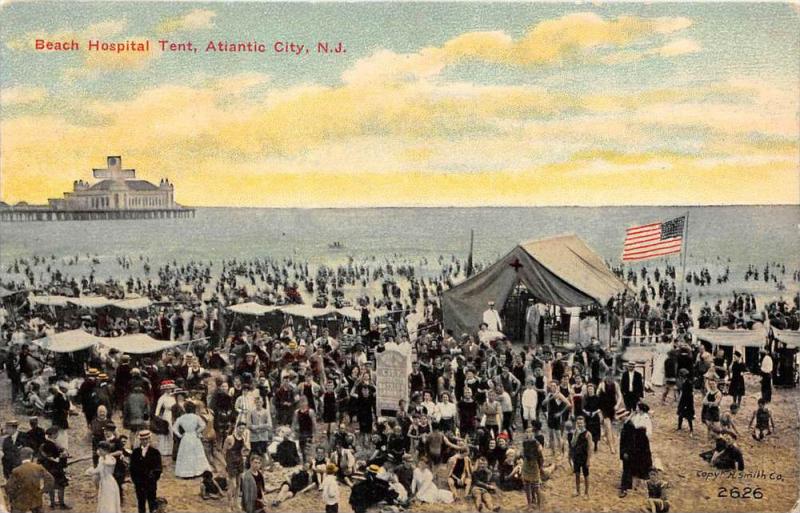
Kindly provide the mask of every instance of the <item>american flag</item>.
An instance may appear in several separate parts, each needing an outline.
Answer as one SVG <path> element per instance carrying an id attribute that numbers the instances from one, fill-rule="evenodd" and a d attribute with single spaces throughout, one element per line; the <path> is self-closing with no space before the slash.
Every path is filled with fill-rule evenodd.
<path id="1" fill-rule="evenodd" d="M 683 233 L 686 219 L 685 215 L 671 220 L 627 228 L 622 257 L 622 261 L 638 261 L 672 254 L 681 252 L 683 241 Z"/>

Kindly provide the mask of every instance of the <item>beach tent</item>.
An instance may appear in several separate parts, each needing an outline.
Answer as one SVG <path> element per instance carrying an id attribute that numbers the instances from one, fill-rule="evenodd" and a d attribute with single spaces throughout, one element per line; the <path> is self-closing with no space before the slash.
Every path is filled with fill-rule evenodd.
<path id="1" fill-rule="evenodd" d="M 800 331 L 783 330 L 772 328 L 774 337 L 781 342 L 787 345 L 787 347 L 800 348 Z"/>
<path id="2" fill-rule="evenodd" d="M 46 336 L 46 337 L 34 340 L 33 343 L 46 350 L 59 353 L 65 353 L 77 351 L 91 347 L 105 339 L 86 332 L 81 329 L 75 329 Z"/>
<path id="3" fill-rule="evenodd" d="M 235 304 L 226 308 L 229 310 L 236 313 L 245 315 L 258 316 L 275 311 L 282 307 L 275 305 L 263 305 L 253 302 Z"/>
<path id="4" fill-rule="evenodd" d="M 75 298 L 70 298 L 66 296 L 54 295 L 45 295 L 39 296 L 32 295 L 28 297 L 32 307 L 33 305 L 58 306 L 66 306 L 69 300 Z"/>
<path id="5" fill-rule="evenodd" d="M 541 302 L 568 307 L 572 307 L 606 303 L 610 298 L 626 290 L 626 285 L 610 271 L 603 260 L 584 242 L 573 234 L 521 243 L 499 260 L 476 275 L 443 293 L 442 307 L 445 327 L 453 330 L 457 333 L 474 331 L 480 323 L 489 301 L 495 301 L 500 310 L 517 284 L 521 282 Z"/>
<path id="6" fill-rule="evenodd" d="M 99 337 L 101 343 L 107 347 L 116 349 L 123 353 L 134 354 L 147 354 L 156 352 L 174 347 L 187 343 L 186 341 L 180 341 L 158 340 L 146 334 L 139 333 L 137 334 L 131 334 L 118 337 Z"/>
<path id="7" fill-rule="evenodd" d="M 110 305 L 112 306 L 128 310 L 135 310 L 148 308 L 152 304 L 151 300 L 145 297 L 133 297 L 115 301 Z"/>
<path id="8" fill-rule="evenodd" d="M 86 332 L 81 329 L 75 329 L 48 336 L 32 341 L 44 350 L 60 353 L 74 352 L 100 344 L 109 348 L 114 348 L 124 353 L 135 354 L 144 354 L 153 353 L 187 343 L 182 341 L 157 340 L 146 334 L 131 334 L 118 337 L 99 337 Z"/>
<path id="9" fill-rule="evenodd" d="M 310 319 L 327 316 L 335 312 L 337 310 L 332 307 L 318 308 L 308 305 L 300 304 L 293 304 L 291 305 L 285 305 L 280 307 L 280 311 L 286 314 Z"/>
<path id="10" fill-rule="evenodd" d="M 732 330 L 727 328 L 711 329 L 703 329 L 691 328 L 690 333 L 700 340 L 705 341 L 717 346 L 744 347 L 764 347 L 766 342 L 766 333 L 762 330 Z"/>

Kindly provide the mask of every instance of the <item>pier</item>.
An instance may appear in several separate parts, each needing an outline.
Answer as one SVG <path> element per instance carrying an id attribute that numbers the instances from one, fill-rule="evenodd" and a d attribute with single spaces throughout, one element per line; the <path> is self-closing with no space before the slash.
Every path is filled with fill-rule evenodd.
<path id="1" fill-rule="evenodd" d="M 146 209 L 116 210 L 55 210 L 47 207 L 37 208 L 28 208 L 20 209 L 11 207 L 9 208 L 0 208 L 0 222 L 24 222 L 47 221 L 81 221 L 106 220 L 168 219 L 195 218 L 195 208 L 187 208 Z"/>

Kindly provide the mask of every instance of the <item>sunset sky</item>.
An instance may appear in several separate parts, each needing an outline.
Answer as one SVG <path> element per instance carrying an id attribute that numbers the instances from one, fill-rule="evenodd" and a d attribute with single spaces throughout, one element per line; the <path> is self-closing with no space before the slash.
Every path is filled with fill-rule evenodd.
<path id="1" fill-rule="evenodd" d="M 10 2 L 0 9 L 0 200 L 41 203 L 70 189 L 74 179 L 91 180 L 91 168 L 104 167 L 106 155 L 117 155 L 142 178 L 157 182 L 166 175 L 176 184 L 176 199 L 183 204 L 279 207 L 441 205 L 556 205 L 800 203 L 798 108 L 800 93 L 800 10 L 796 4 L 609 4 L 605 3 L 533 4 L 456 3 L 359 4 Z M 107 54 L 85 51 L 89 38 L 111 42 L 150 39 L 153 51 L 141 54 Z M 214 54 L 203 51 L 209 41 L 263 41 L 267 53 Z M 79 40 L 79 52 L 36 52 L 34 39 Z M 161 53 L 157 40 L 194 41 L 199 53 Z M 298 57 L 273 53 L 274 41 L 300 42 L 312 50 Z M 347 51 L 339 55 L 315 53 L 317 41 L 342 42 Z"/>

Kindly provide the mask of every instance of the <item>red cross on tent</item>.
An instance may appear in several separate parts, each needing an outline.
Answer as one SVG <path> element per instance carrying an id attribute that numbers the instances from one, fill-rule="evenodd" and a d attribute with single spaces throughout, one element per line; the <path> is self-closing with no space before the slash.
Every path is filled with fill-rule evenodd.
<path id="1" fill-rule="evenodd" d="M 511 263 L 509 265 L 514 268 L 517 273 L 521 267 L 522 269 L 523 265 L 519 260 L 518 258 L 514 258 L 516 259 Z"/>

